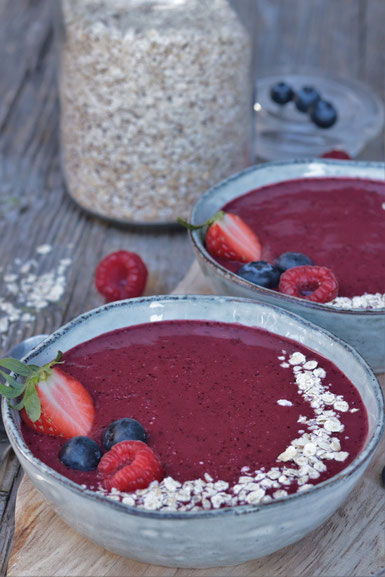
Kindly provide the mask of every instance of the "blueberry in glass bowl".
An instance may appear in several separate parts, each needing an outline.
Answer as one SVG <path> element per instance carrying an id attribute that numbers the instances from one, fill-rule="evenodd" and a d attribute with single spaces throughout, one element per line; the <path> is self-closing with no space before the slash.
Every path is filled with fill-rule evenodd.
<path id="1" fill-rule="evenodd" d="M 367 144 L 371 140 L 381 133 L 384 121 L 384 103 L 367 85 L 352 79 L 341 79 L 323 75 L 320 70 L 309 70 L 298 73 L 292 73 L 285 69 L 280 69 L 257 79 L 255 87 L 256 98 L 254 103 L 255 121 L 255 154 L 257 158 L 268 160 L 291 160 L 295 158 L 310 158 L 318 157 L 331 150 L 343 150 L 352 158 L 357 157 Z M 292 100 L 285 105 L 278 105 L 271 97 L 271 88 L 282 81 L 289 85 L 295 93 L 305 86 L 315 87 L 322 99 L 332 103 L 338 113 L 338 120 L 326 130 L 313 122 L 307 113 L 300 112 Z"/>
<path id="2" fill-rule="evenodd" d="M 280 105 L 284 105 L 293 100 L 294 96 L 294 92 L 290 85 L 283 81 L 279 81 L 271 87 L 270 94 L 272 100 L 276 103 Z"/>
<path id="3" fill-rule="evenodd" d="M 296 108 L 301 112 L 305 113 L 310 111 L 310 110 L 320 98 L 320 94 L 318 90 L 312 86 L 306 85 L 296 91 L 296 94 L 294 100 Z"/>
<path id="4" fill-rule="evenodd" d="M 338 114 L 336 109 L 332 103 L 322 99 L 318 99 L 320 100 L 316 101 L 310 112 L 310 117 L 313 123 L 317 125 L 318 127 L 326 129 L 332 127 L 336 122 L 338 118 Z"/>

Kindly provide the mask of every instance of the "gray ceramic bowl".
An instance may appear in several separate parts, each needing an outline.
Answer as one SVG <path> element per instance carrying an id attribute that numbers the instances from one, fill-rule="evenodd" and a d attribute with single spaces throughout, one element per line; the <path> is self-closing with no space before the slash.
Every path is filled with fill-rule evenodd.
<path id="1" fill-rule="evenodd" d="M 345 499 L 367 467 L 379 442 L 383 427 L 383 400 L 380 388 L 370 368 L 354 350 L 325 331 L 286 311 L 250 300 L 208 296 L 170 296 L 136 299 L 114 303 L 84 314 L 57 331 L 39 345 L 25 358 L 27 362 L 45 363 L 54 357 L 58 349 L 65 350 L 107 331 L 135 324 L 174 319 L 206 319 L 266 328 L 274 333 L 288 337 L 306 345 L 332 361 L 343 371 L 361 393 L 369 418 L 369 435 L 364 448 L 352 463 L 339 474 L 304 493 L 290 496 L 285 499 L 264 504 L 193 513 L 166 513 L 140 510 L 108 499 L 82 488 L 45 465 L 30 453 L 21 435 L 19 416 L 3 402 L 3 419 L 10 441 L 24 469 L 34 484 L 52 504 L 59 515 L 77 531 L 106 548 L 125 556 L 154 564 L 183 567 L 203 567 L 233 565 L 271 553 L 300 539 L 327 519 Z"/>
<path id="2" fill-rule="evenodd" d="M 194 250 L 203 273 L 207 276 L 217 294 L 229 295 L 252 298 L 287 309 L 329 330 L 356 348 L 369 363 L 377 373 L 385 372 L 385 309 L 367 310 L 340 309 L 290 296 L 257 286 L 229 271 L 214 260 L 206 250 L 204 244 L 204 236 L 202 231 L 194 231 L 191 235 Z M 191 223 L 195 225 L 203 223 L 230 201 L 254 189 L 273 183 L 301 178 L 332 177 L 364 178 L 385 181 L 385 163 L 371 163 L 348 161 L 316 160 L 300 160 L 302 161 L 274 162 L 255 166 L 231 177 L 215 186 L 205 193 L 196 204 L 191 214 Z"/>

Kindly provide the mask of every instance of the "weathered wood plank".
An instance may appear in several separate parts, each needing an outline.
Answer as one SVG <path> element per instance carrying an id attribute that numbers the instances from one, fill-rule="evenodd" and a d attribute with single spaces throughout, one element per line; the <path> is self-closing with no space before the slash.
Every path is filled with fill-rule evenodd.
<path id="1" fill-rule="evenodd" d="M 359 33 L 359 0 L 336 0 L 332 2 L 321 0 L 283 0 L 257 0 L 255 32 L 257 67 L 258 75 L 268 74 L 274 68 L 285 68 L 293 72 L 306 68 L 310 68 L 331 75 L 353 77 L 358 77 Z"/>
<path id="2" fill-rule="evenodd" d="M 19 0 L 15 2 L 11 0 L 3 0 L 0 7 L 0 34 L 3 57 L 0 61 L 0 91 L 2 95 L 0 102 L 0 129 L 4 127 L 12 108 L 20 93 L 29 81 L 29 73 L 36 69 L 41 56 L 40 51 L 37 47 L 43 45 L 50 27 L 49 22 L 52 2 L 36 2 L 29 0 Z"/>
<path id="3" fill-rule="evenodd" d="M 0 494 L 9 492 L 14 482 L 15 475 L 18 473 L 19 467 L 18 461 L 15 458 L 13 451 L 10 446 L 6 439 L 0 442 Z"/>
<path id="4" fill-rule="evenodd" d="M 384 32 L 385 10 L 385 3 L 381 0 L 366 0 L 363 4 L 361 12 L 362 24 L 361 42 L 362 46 L 360 57 L 360 75 L 363 81 L 367 82 L 381 99 L 385 102 L 385 36 Z M 385 130 L 378 137 L 368 144 L 360 157 L 370 160 L 385 160 Z"/>
<path id="5" fill-rule="evenodd" d="M 0 539 L 0 576 L 5 575 L 9 554 L 14 532 L 14 513 L 17 490 L 22 477 L 22 472 L 17 459 L 10 447 L 8 443 L 4 441 L 0 443 Z"/>
<path id="6" fill-rule="evenodd" d="M 0 491 L 0 519 L 2 519 L 4 513 L 7 500 L 8 496 L 7 493 L 3 492 Z"/>

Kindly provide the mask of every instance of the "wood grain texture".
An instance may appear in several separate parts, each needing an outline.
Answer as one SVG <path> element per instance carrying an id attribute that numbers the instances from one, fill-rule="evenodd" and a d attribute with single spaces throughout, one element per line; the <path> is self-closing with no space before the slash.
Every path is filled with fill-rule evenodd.
<path id="1" fill-rule="evenodd" d="M 157 567 L 122 558 L 109 552 L 79 536 L 55 515 L 52 508 L 33 487 L 28 478 L 24 477 L 17 499 L 15 539 L 8 570 L 8 577 L 27 577 L 33 575 L 49 575 L 53 577 L 76 576 L 80 577 L 128 575 L 132 576 L 193 577 L 251 576 L 262 577 L 356 577 L 375 575 L 385 568 L 385 525 L 384 490 L 381 481 L 381 471 L 384 464 L 385 438 L 370 467 L 345 503 L 327 522 L 300 542 L 262 559 L 256 560 L 234 567 L 198 570 Z M 175 294 L 204 294 L 212 292 L 195 262 L 185 279 L 176 287 Z M 385 390 L 385 375 L 380 379 Z M 39 555 L 40 550 L 44 550 L 44 555 Z"/>
<path id="2" fill-rule="evenodd" d="M 362 28 L 362 50 L 360 54 L 360 77 L 363 81 L 368 83 L 382 100 L 385 101 L 385 36 L 384 32 L 385 8 L 384 0 L 369 0 L 362 3 L 361 17 L 364 24 Z M 375 159 L 384 160 L 385 156 L 385 130 L 378 137 L 368 144 L 366 148 L 361 155 L 362 158 L 369 160 Z"/>
<path id="3" fill-rule="evenodd" d="M 46 309 L 31 323 L 14 322 L 0 345 L 0 355 L 23 338 L 42 332 L 51 332 L 73 317 L 103 303 L 93 286 L 93 271 L 101 257 L 114 250 L 123 248 L 140 253 L 151 271 L 146 294 L 167 293 L 183 278 L 193 259 L 189 241 L 184 233 L 143 229 L 119 229 L 87 216 L 76 207 L 66 193 L 59 162 L 58 127 L 58 105 L 56 83 L 56 66 L 51 12 L 55 0 L 0 0 L 0 221 L 0 266 L 4 271 L 17 257 L 24 261 L 33 257 L 38 244 L 50 243 L 54 250 L 39 263 L 39 274 L 49 271 L 60 258 L 68 257 L 73 260 L 66 279 L 66 291 L 63 298 Z M 260 76 L 281 65 L 294 70 L 307 66 L 331 74 L 365 80 L 380 96 L 384 96 L 385 71 L 384 0 L 263 0 L 232 0 L 252 33 L 255 46 L 255 69 Z M 4 574 L 12 539 L 12 513 L 20 472 L 15 458 L 7 452 L 6 465 L 9 474 L 1 480 L 0 499 L 0 575 Z M 384 160 L 384 140 L 383 135 L 368 146 L 361 157 L 376 160 Z M 3 470 L 4 436 L 0 429 L 0 460 Z M 113 561 L 109 575 L 118 574 L 119 562 Z M 142 566 L 136 566 L 136 574 L 144 574 Z M 0 298 L 4 293 L 4 285 L 0 279 Z"/>
<path id="4" fill-rule="evenodd" d="M 7 441 L 0 442 L 0 575 L 4 575 L 6 570 L 10 546 L 12 540 L 14 529 L 14 511 L 17 489 L 21 480 L 22 474 L 19 464 Z"/>

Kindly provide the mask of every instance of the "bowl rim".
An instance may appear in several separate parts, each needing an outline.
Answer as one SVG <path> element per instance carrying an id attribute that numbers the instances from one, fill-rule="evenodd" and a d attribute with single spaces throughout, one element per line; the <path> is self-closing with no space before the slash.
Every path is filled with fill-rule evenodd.
<path id="1" fill-rule="evenodd" d="M 256 296 L 260 295 L 273 296 L 286 302 L 302 306 L 310 310 L 328 312 L 341 315 L 381 316 L 385 315 L 385 307 L 374 309 L 364 309 L 342 308 L 323 303 L 319 303 L 280 293 L 264 287 L 260 287 L 247 280 L 240 277 L 217 262 L 206 249 L 202 240 L 199 230 L 188 230 L 195 254 L 205 261 L 205 265 L 213 272 L 227 281 L 232 282 L 247 290 L 255 292 Z M 200 207 L 208 199 L 215 197 L 216 193 L 224 187 L 248 175 L 271 168 L 283 168 L 287 166 L 320 164 L 326 166 L 350 167 L 384 169 L 384 183 L 385 181 L 385 162 L 371 162 L 310 158 L 308 159 L 298 159 L 287 161 L 278 161 L 266 162 L 249 167 L 242 171 L 232 174 L 209 189 L 198 199 L 190 213 L 190 222 L 194 225 L 202 224 L 196 221 L 196 214 Z M 277 183 L 304 178 L 305 176 L 298 175 L 292 178 L 283 178 L 267 185 L 258 186 L 257 189 Z M 348 175 L 335 175 L 331 174 L 314 178 L 330 177 L 335 178 L 355 178 Z M 363 180 L 379 180 L 368 176 L 357 177 Z M 248 193 L 249 191 L 234 196 L 233 200 Z"/>
<path id="2" fill-rule="evenodd" d="M 48 479 L 50 483 L 57 484 L 92 502 L 103 504 L 123 513 L 148 518 L 184 520 L 202 518 L 213 518 L 225 515 L 244 515 L 271 508 L 280 507 L 303 501 L 330 486 L 337 485 L 353 475 L 362 464 L 371 459 L 381 440 L 384 429 L 384 398 L 381 387 L 371 368 L 355 349 L 328 331 L 289 311 L 252 299 L 210 295 L 160 295 L 130 299 L 106 304 L 78 316 L 55 331 L 40 343 L 21 360 L 29 362 L 49 345 L 60 339 L 62 335 L 68 333 L 73 327 L 86 321 L 91 317 L 106 313 L 111 309 L 134 307 L 143 304 L 159 303 L 164 304 L 179 302 L 210 302 L 243 303 L 267 309 L 271 309 L 308 329 L 322 334 L 333 341 L 337 346 L 345 348 L 362 366 L 375 396 L 378 415 L 378 419 L 367 445 L 348 466 L 337 474 L 305 491 L 294 493 L 283 498 L 255 505 L 245 505 L 212 510 L 164 512 L 143 509 L 117 501 L 86 488 L 62 475 L 35 457 L 26 444 L 16 424 L 16 413 L 3 397 L 1 406 L 5 429 L 12 445 L 38 473 Z"/>

